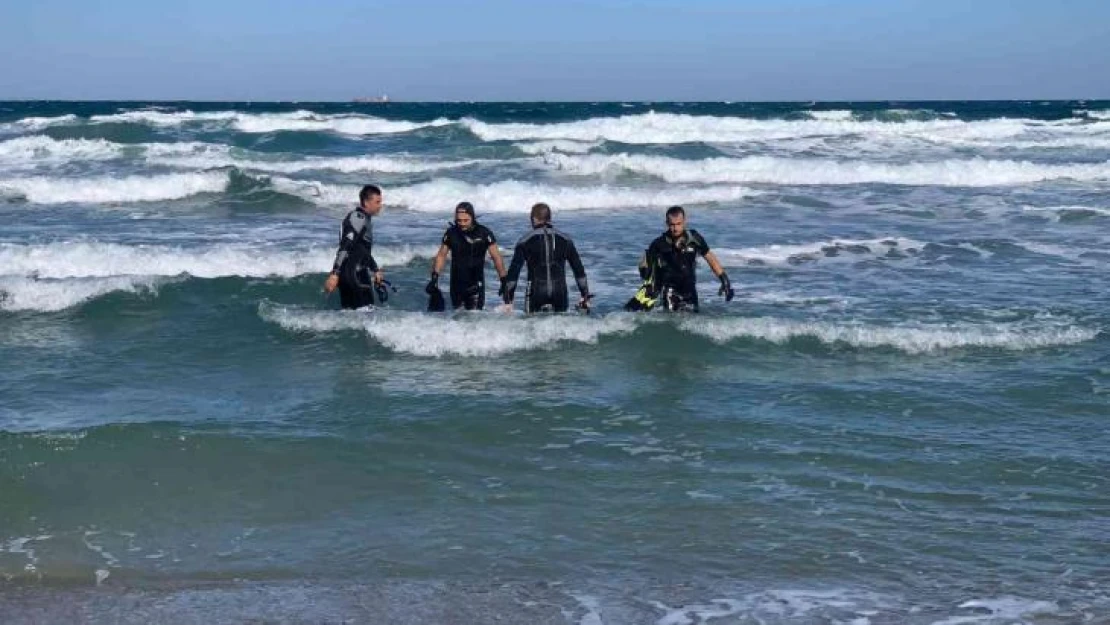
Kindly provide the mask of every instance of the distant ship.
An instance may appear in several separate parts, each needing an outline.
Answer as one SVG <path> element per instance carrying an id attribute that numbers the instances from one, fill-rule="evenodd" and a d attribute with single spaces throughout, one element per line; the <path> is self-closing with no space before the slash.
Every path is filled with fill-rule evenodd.
<path id="1" fill-rule="evenodd" d="M 382 94 L 384 95 L 373 97 L 357 97 L 353 99 L 353 102 L 358 103 L 386 103 L 390 102 L 388 95 Z"/>

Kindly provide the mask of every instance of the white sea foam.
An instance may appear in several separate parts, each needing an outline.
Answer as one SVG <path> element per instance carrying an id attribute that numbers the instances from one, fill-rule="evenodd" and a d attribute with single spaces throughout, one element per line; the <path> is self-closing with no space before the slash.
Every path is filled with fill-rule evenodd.
<path id="1" fill-rule="evenodd" d="M 1006 623 L 1026 623 L 1028 618 L 1045 615 L 1052 615 L 1059 612 L 1059 606 L 1054 602 L 1034 600 L 1010 596 L 996 598 L 971 600 L 960 604 L 959 609 L 972 609 L 980 611 L 974 614 L 948 617 L 932 623 L 932 625 L 964 625 Z"/>
<path id="2" fill-rule="evenodd" d="M 975 159 L 898 164 L 858 161 L 845 161 L 803 158 L 756 157 L 686 160 L 660 156 L 622 154 L 610 155 L 578 155 L 548 154 L 543 157 L 544 163 L 558 170 L 581 175 L 600 175 L 619 169 L 652 176 L 674 183 L 757 183 L 800 185 L 834 185 L 871 183 L 976 187 L 1026 184 L 1058 179 L 1090 181 L 1110 179 L 1110 162 L 1087 164 L 1044 164 L 1027 161 Z"/>
<path id="3" fill-rule="evenodd" d="M 743 248 L 716 248 L 714 252 L 724 265 L 764 264 L 775 265 L 839 257 L 856 260 L 862 256 L 881 257 L 896 254 L 919 252 L 927 244 L 903 237 L 886 237 L 871 239 L 833 239 L 825 241 L 797 244 L 776 244 Z"/>
<path id="4" fill-rule="evenodd" d="M 24 566 L 25 571 L 33 573 L 37 571 L 37 567 L 39 563 L 39 559 L 36 554 L 36 550 L 29 544 L 46 541 L 54 537 L 45 533 L 44 535 L 20 537 L 9 539 L 7 543 L 0 542 L 0 553 L 20 554 L 25 556 L 27 560 Z"/>
<path id="5" fill-rule="evenodd" d="M 11 122 L 0 124 L 0 129 L 7 131 L 24 132 L 41 130 L 52 126 L 69 124 L 77 122 L 79 118 L 73 114 L 50 117 L 27 117 Z"/>
<path id="6" fill-rule="evenodd" d="M 291 113 L 281 113 L 250 115 L 240 114 L 235 120 L 233 126 L 240 131 L 250 133 L 267 133 L 281 131 L 301 131 L 332 132 L 355 135 L 390 134 L 409 132 L 417 129 L 450 125 L 452 121 L 445 119 L 438 119 L 427 122 L 394 121 L 363 115 L 352 114 L 346 115 L 323 115 L 303 110 Z"/>
<path id="7" fill-rule="evenodd" d="M 67 139 L 59 140 L 44 136 L 36 135 L 15 138 L 0 142 L 0 164 L 7 167 L 32 165 L 42 163 L 62 163 L 80 160 L 104 160 L 118 157 L 125 146 L 102 139 Z"/>
<path id="8" fill-rule="evenodd" d="M 232 110 L 199 112 L 189 110 L 173 111 L 142 109 L 89 117 L 86 121 L 93 124 L 122 123 L 142 124 L 159 127 L 174 127 L 189 124 L 209 124 L 231 128 L 248 133 L 266 133 L 280 131 L 327 131 L 356 135 L 385 134 L 407 132 L 421 128 L 447 125 L 454 122 L 444 119 L 438 119 L 426 122 L 395 121 L 361 114 L 322 114 L 305 110 L 277 113 L 250 113 Z M 50 118 L 25 118 L 10 124 L 13 128 L 23 130 L 36 130 L 55 125 L 79 123 L 83 120 L 74 115 Z"/>
<path id="9" fill-rule="evenodd" d="M 178 199 L 201 193 L 214 193 L 223 191 L 229 183 L 228 175 L 223 172 L 203 172 L 144 176 L 69 178 L 42 176 L 19 178 L 0 179 L 0 196 L 19 197 L 36 204 L 54 204 L 76 202 L 103 203 L 151 202 Z"/>
<path id="10" fill-rule="evenodd" d="M 427 160 L 414 157 L 373 155 L 342 157 L 310 157 L 293 160 L 233 148 L 229 145 L 196 142 L 124 144 L 98 139 L 54 139 L 46 136 L 36 135 L 0 141 L 0 165 L 11 167 L 116 159 L 132 153 L 143 157 L 152 164 L 195 169 L 210 169 L 233 166 L 245 169 L 279 173 L 293 173 L 311 170 L 329 170 L 347 172 L 409 173 L 458 168 L 485 162 L 481 160 L 443 161 Z"/>
<path id="11" fill-rule="evenodd" d="M 46 280 L 17 276 L 0 276 L 0 309 L 10 311 L 31 311 L 50 312 L 63 310 L 113 292 L 131 292 L 148 291 L 155 288 L 159 282 L 158 278 L 138 276 L 121 276 L 102 278 L 83 278 L 59 280 Z"/>
<path id="12" fill-rule="evenodd" d="M 330 268 L 335 252 L 334 247 L 321 247 L 303 250 L 278 249 L 274 246 L 220 245 L 196 249 L 167 246 L 133 245 L 72 241 L 38 245 L 0 244 L 0 309 L 12 311 L 60 311 L 114 292 L 150 292 L 170 278 L 187 275 L 198 278 L 215 278 L 233 276 L 265 278 L 282 278 L 326 272 Z M 380 246 L 375 248 L 375 258 L 386 268 L 407 263 L 416 258 L 429 258 L 435 253 L 436 247 L 415 248 L 407 246 L 394 248 Z"/>
<path id="13" fill-rule="evenodd" d="M 635 329 L 636 323 L 631 315 L 581 316 L 572 315 L 524 317 L 493 312 L 470 314 L 457 317 L 385 310 L 379 310 L 369 313 L 361 311 L 317 311 L 283 307 L 263 303 L 259 308 L 260 317 L 292 331 L 313 333 L 343 331 L 361 331 L 391 351 L 425 357 L 462 356 L 475 357 L 538 349 L 551 349 L 561 344 L 594 344 L 603 336 L 629 333 Z"/>
<path id="14" fill-rule="evenodd" d="M 1081 205 L 1061 205 L 1059 206 L 1025 206 L 1022 210 L 1026 212 L 1041 213 L 1048 213 L 1054 216 L 1058 220 L 1067 215 L 1084 215 L 1106 217 L 1110 217 L 1110 208 L 1106 207 Z"/>
<path id="15" fill-rule="evenodd" d="M 853 111 L 849 110 L 829 110 L 827 111 L 810 111 L 807 113 L 812 119 L 824 121 L 848 121 L 853 119 Z"/>
<path id="16" fill-rule="evenodd" d="M 995 324 L 919 324 L 892 326 L 795 320 L 765 317 L 751 318 L 686 318 L 679 323 L 682 330 L 704 336 L 718 343 L 724 343 L 740 338 L 763 340 L 781 344 L 800 338 L 813 338 L 827 344 L 841 343 L 860 348 L 891 348 L 914 354 L 954 348 L 991 348 L 1017 351 L 1076 344 L 1092 340 L 1099 334 L 1099 329 L 1066 324 L 1003 323 Z"/>
<path id="17" fill-rule="evenodd" d="M 509 180 L 488 184 L 475 184 L 448 178 L 437 178 L 429 182 L 386 189 L 386 202 L 418 211 L 441 212 L 458 202 L 459 198 L 467 198 L 483 211 L 515 213 L 527 213 L 533 204 L 542 201 L 548 203 L 556 210 L 619 208 L 657 208 L 681 203 L 685 205 L 720 202 L 732 202 L 757 195 L 756 191 L 736 185 L 719 185 L 704 187 L 671 186 L 663 189 L 640 188 L 611 185 L 585 186 L 565 186 Z M 358 187 L 278 178 L 273 178 L 274 189 L 294 194 L 321 205 L 348 205 L 357 194 Z"/>
<path id="18" fill-rule="evenodd" d="M 92 161 L 116 159 L 131 153 L 153 159 L 176 157 L 227 157 L 231 150 L 230 146 L 219 144 L 196 142 L 153 143 L 130 144 L 113 142 L 102 139 L 56 139 L 42 135 L 32 135 L 0 142 L 0 162 L 11 164 L 63 163 L 78 161 Z"/>
<path id="19" fill-rule="evenodd" d="M 537 155 L 555 152 L 559 152 L 569 154 L 583 154 L 587 153 L 601 145 L 601 141 L 548 140 L 550 141 L 540 141 L 516 143 L 515 147 L 527 154 Z"/>
<path id="20" fill-rule="evenodd" d="M 643 114 L 600 118 L 547 124 L 515 123 L 490 123 L 471 118 L 463 118 L 460 122 L 484 141 L 505 140 L 519 141 L 536 140 L 613 141 L 634 144 L 666 144 L 695 142 L 718 143 L 758 142 L 805 137 L 836 137 L 889 136 L 924 139 L 942 142 L 948 140 L 978 140 L 1001 141 L 1018 137 L 1031 130 L 1080 132 L 1090 134 L 1108 130 L 1102 128 L 1078 127 L 1021 119 L 1005 118 L 977 121 L 966 121 L 955 119 L 882 121 L 846 119 L 819 119 L 795 120 L 702 116 L 652 112 Z"/>
<path id="21" fill-rule="evenodd" d="M 105 115 L 95 115 L 88 118 L 90 123 L 137 123 L 163 127 L 172 127 L 191 122 L 222 121 L 233 120 L 244 114 L 233 111 L 218 111 L 197 113 L 189 110 L 183 111 L 169 112 L 158 110 L 144 109 Z"/>
<path id="22" fill-rule="evenodd" d="M 663 612 L 663 616 L 656 621 L 657 625 L 696 625 L 715 622 L 772 623 L 810 622 L 856 624 L 863 625 L 871 622 L 866 616 L 874 614 L 876 609 L 889 610 L 892 606 L 891 602 L 880 595 L 849 590 L 806 591 L 782 589 L 750 594 L 735 598 L 717 598 L 709 601 L 675 606 L 659 601 L 650 601 L 650 605 Z"/>
<path id="23" fill-rule="evenodd" d="M 295 160 L 264 159 L 259 155 L 234 155 L 228 150 L 212 150 L 183 155 L 152 155 L 147 159 L 152 163 L 177 167 L 197 169 L 208 169 L 233 166 L 241 169 L 277 173 L 296 173 L 304 171 L 329 170 L 350 173 L 364 172 L 371 173 L 412 173 L 456 169 L 484 162 L 480 160 L 450 161 L 425 160 L 413 157 L 362 156 L 342 157 L 312 157 Z"/>
<path id="24" fill-rule="evenodd" d="M 0 275 L 46 279 L 91 278 L 137 276 L 176 276 L 184 274 L 200 278 L 213 278 L 231 276 L 256 277 L 286 277 L 325 272 L 330 269 L 335 253 L 335 246 L 324 246 L 305 249 L 289 249 L 273 245 L 221 244 L 196 248 L 161 245 L 123 245 L 112 243 L 77 241 L 59 241 L 51 244 L 0 244 Z M 431 258 L 436 252 L 436 246 L 414 247 L 392 247 L 375 245 L 375 259 L 385 267 L 403 265 L 417 258 Z"/>

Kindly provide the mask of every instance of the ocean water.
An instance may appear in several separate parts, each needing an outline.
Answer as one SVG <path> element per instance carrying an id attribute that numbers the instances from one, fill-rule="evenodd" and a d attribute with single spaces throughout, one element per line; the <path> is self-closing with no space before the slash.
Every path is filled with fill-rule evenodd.
<path id="1" fill-rule="evenodd" d="M 222 623 L 257 622 L 680 624 L 1058 624 L 1110 623 L 1110 102 L 309 104 L 0 102 L 0 622 Z M 575 238 L 597 297 L 593 315 L 425 314 L 422 287 L 453 205 L 470 200 L 509 256 L 534 201 L 552 204 L 555 224 Z M 637 287 L 636 259 L 679 203 L 729 271 L 738 297 L 726 305 L 703 264 L 701 315 L 629 314 L 620 308 Z M 385 188 L 376 254 L 398 291 L 373 313 L 343 311 L 319 290 L 337 244 L 339 221 L 369 181 Z"/>

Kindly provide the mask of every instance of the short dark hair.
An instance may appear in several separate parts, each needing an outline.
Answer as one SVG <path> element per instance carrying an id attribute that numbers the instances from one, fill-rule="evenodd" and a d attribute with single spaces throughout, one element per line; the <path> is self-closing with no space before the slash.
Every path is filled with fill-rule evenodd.
<path id="1" fill-rule="evenodd" d="M 463 201 L 458 204 L 455 209 L 455 213 L 462 212 L 468 214 L 471 218 L 475 218 L 475 210 L 473 206 L 470 202 Z"/>
<path id="2" fill-rule="evenodd" d="M 369 184 L 362 187 L 359 194 L 360 203 L 366 201 L 373 196 L 382 196 L 382 190 L 377 185 Z"/>
<path id="3" fill-rule="evenodd" d="M 531 209 L 531 218 L 543 223 L 549 223 L 551 220 L 551 208 L 545 203 L 536 203 Z"/>
<path id="4" fill-rule="evenodd" d="M 682 206 L 676 206 L 669 207 L 666 213 L 666 218 L 670 218 L 675 217 L 680 215 L 685 219 L 685 212 Z"/>

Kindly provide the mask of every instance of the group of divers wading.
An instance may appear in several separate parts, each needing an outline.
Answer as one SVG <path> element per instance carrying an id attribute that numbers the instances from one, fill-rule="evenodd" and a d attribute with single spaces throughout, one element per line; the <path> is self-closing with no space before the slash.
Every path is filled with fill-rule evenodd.
<path id="1" fill-rule="evenodd" d="M 510 265 L 506 268 L 491 230 L 476 221 L 474 207 L 467 201 L 456 206 L 454 222 L 445 232 L 425 290 L 429 296 L 428 311 L 444 311 L 446 304 L 439 286 L 439 273 L 451 255 L 449 295 L 453 309 L 482 310 L 485 304 L 485 284 L 484 275 L 487 253 L 491 258 L 500 280 L 499 294 L 506 308 L 511 311 L 521 269 L 527 264 L 528 278 L 524 299 L 524 312 L 566 312 L 569 307 L 566 266 L 569 262 L 580 296 L 577 308 L 588 313 L 593 295 L 589 290 L 585 269 L 572 239 L 553 226 L 550 206 L 543 203 L 534 204 L 530 213 L 532 229 L 516 243 Z M 730 302 L 735 295 L 728 276 L 702 236 L 695 230 L 687 228 L 683 207 L 673 206 L 666 211 L 667 231 L 652 241 L 639 262 L 642 286 L 624 307 L 631 311 L 651 310 L 658 305 L 666 310 L 696 312 L 698 308 L 695 271 L 697 256 L 703 257 L 720 282 L 719 294 Z M 373 236 L 372 219 L 382 211 L 382 190 L 376 185 L 366 185 L 360 190 L 358 207 L 347 214 L 342 223 L 339 246 L 332 269 L 324 284 L 324 292 L 331 293 L 338 287 L 343 309 L 357 309 L 384 302 L 388 297 L 388 282 L 372 254 Z"/>

